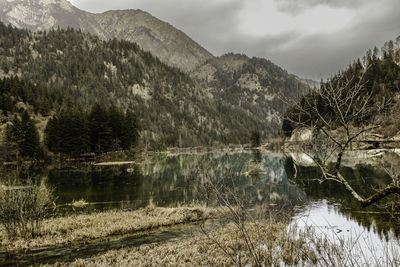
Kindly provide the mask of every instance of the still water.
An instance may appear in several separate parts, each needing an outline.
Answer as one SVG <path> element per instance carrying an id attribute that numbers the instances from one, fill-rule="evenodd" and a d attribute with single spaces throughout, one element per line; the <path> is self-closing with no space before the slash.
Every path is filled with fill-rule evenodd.
<path id="1" fill-rule="evenodd" d="M 88 212 L 107 209 L 136 209 L 152 203 L 158 206 L 174 207 L 179 205 L 192 204 L 212 205 L 209 194 L 206 189 L 208 184 L 224 184 L 242 198 L 248 205 L 265 203 L 289 206 L 294 210 L 292 221 L 302 228 L 313 226 L 319 235 L 327 237 L 333 243 L 345 240 L 365 252 L 364 259 L 366 264 L 370 260 L 389 256 L 393 257 L 399 247 L 397 237 L 400 232 L 398 220 L 399 216 L 387 207 L 376 207 L 362 208 L 342 186 L 332 182 L 320 184 L 317 180 L 320 176 L 319 170 L 296 155 L 286 155 L 269 152 L 248 151 L 246 152 L 218 152 L 198 154 L 185 154 L 175 155 L 161 154 L 139 163 L 119 166 L 90 166 L 77 168 L 53 169 L 48 172 L 47 183 L 54 188 L 59 212 Z M 388 166 L 395 167 L 400 162 L 398 154 L 391 152 L 381 152 L 373 154 L 365 152 L 346 157 L 342 172 L 359 192 L 366 195 L 390 179 L 387 173 Z M 81 199 L 90 204 L 82 208 L 73 207 L 69 204 Z M 395 246 L 394 252 L 387 252 Z"/>
<path id="2" fill-rule="evenodd" d="M 126 208 L 133 209 L 146 206 L 151 202 L 157 206 L 168 207 L 195 203 L 207 204 L 207 192 L 205 188 L 207 184 L 224 184 L 231 188 L 250 204 L 262 203 L 268 201 L 288 200 L 294 205 L 303 206 L 307 201 L 307 196 L 302 189 L 289 181 L 285 171 L 284 161 L 280 155 L 255 151 L 244 153 L 229 153 L 183 154 L 175 156 L 159 155 L 137 164 L 118 166 L 90 166 L 78 169 L 54 169 L 49 171 L 47 182 L 54 189 L 57 200 L 57 204 L 68 209 L 67 204 L 82 199 L 91 204 L 87 209 L 95 209 Z"/>

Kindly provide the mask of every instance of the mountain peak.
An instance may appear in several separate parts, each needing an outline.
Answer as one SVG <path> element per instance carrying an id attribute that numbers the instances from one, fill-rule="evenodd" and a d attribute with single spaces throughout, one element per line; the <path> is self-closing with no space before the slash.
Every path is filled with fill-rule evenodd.
<path id="1" fill-rule="evenodd" d="M 105 36 L 107 39 L 111 38 L 124 39 L 130 41 L 136 42 L 145 50 L 150 52 L 160 58 L 160 60 L 171 66 L 177 67 L 187 72 L 192 70 L 207 60 L 213 58 L 213 55 L 194 41 L 183 32 L 175 28 L 168 23 L 160 20 L 147 12 L 140 10 L 118 10 L 114 11 L 108 11 L 101 14 L 96 14 L 95 19 L 107 35 Z"/>
<path id="2" fill-rule="evenodd" d="M 81 15 L 82 11 L 76 8 L 69 2 L 65 0 L 0 0 L 0 14 L 3 22 L 11 24 L 19 28 L 26 28 L 32 30 L 47 30 L 58 26 L 62 26 L 67 20 L 69 25 L 70 26 L 75 27 L 79 25 L 67 16 L 74 13 Z"/>
<path id="3" fill-rule="evenodd" d="M 69 1 L 65 0 L 39 0 L 39 3 L 45 6 L 46 6 L 51 4 L 58 5 L 63 8 L 67 10 L 72 11 L 74 7 Z"/>
<path id="4" fill-rule="evenodd" d="M 143 49 L 150 52 L 164 62 L 171 66 L 177 67 L 184 71 L 189 72 L 214 56 L 184 33 L 165 22 L 160 20 L 148 13 L 139 9 L 120 10 L 110 11 L 99 14 L 94 14 L 78 9 L 66 0 L 0 0 L 0 17 L 3 22 L 21 28 L 26 28 L 35 31 L 47 30 L 58 27 L 64 28 L 70 27 L 82 30 L 98 36 L 103 39 L 117 39 L 135 42 Z"/>
<path id="5" fill-rule="evenodd" d="M 15 8 L 23 6 L 26 7 L 33 7 L 31 8 L 43 7 L 47 8 L 51 6 L 55 6 L 71 12 L 75 9 L 76 9 L 69 1 L 65 0 L 0 0 L 0 5 L 4 5 L 7 6 L 7 5 L 12 8 Z"/>

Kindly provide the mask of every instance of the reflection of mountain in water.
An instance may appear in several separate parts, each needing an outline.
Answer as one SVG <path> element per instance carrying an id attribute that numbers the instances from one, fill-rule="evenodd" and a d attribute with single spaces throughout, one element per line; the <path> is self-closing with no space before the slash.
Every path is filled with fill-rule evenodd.
<path id="1" fill-rule="evenodd" d="M 323 176 L 317 167 L 296 165 L 292 158 L 288 156 L 284 163 L 286 173 L 290 182 L 297 186 L 306 193 L 309 200 L 317 202 L 322 199 L 326 199 L 331 203 L 337 204 L 338 211 L 355 221 L 366 229 L 372 229 L 382 235 L 387 235 L 388 230 L 392 230 L 398 235 L 400 232 L 399 222 L 391 216 L 387 209 L 373 206 L 362 208 L 358 201 L 346 190 L 344 186 L 333 181 L 327 181 L 322 184 L 317 180 Z M 360 193 L 365 196 L 369 195 L 375 191 L 373 189 L 390 182 L 390 178 L 383 167 L 376 167 L 380 165 L 376 163 L 374 165 L 354 164 L 350 164 L 350 166 L 344 166 L 341 171 L 343 175 L 347 178 L 350 184 Z M 399 162 L 398 156 L 388 152 L 383 159 L 386 164 L 390 163 Z M 393 201 L 393 197 L 388 199 Z M 383 202 L 378 204 L 384 204 Z"/>
<path id="2" fill-rule="evenodd" d="M 90 167 L 79 169 L 55 169 L 50 171 L 48 177 L 48 183 L 55 188 L 58 204 L 70 203 L 74 200 L 84 199 L 88 202 L 101 202 L 101 205 L 88 206 L 88 209 L 133 208 L 146 206 L 150 201 L 159 206 L 176 206 L 182 204 L 201 203 L 214 204 L 208 200 L 207 185 L 211 183 L 215 185 L 224 185 L 241 197 L 248 205 L 267 203 L 288 203 L 304 207 L 307 199 L 317 202 L 325 199 L 334 204 L 337 211 L 355 221 L 366 229 L 373 229 L 381 234 L 385 234 L 389 228 L 400 229 L 395 221 L 391 219 L 389 214 L 383 214 L 381 210 L 373 206 L 363 210 L 357 201 L 339 184 L 332 182 L 321 184 L 314 179 L 321 177 L 316 167 L 308 166 L 296 166 L 290 157 L 282 161 L 281 156 L 270 153 L 263 153 L 256 150 L 246 153 L 211 153 L 196 155 L 183 155 L 173 156 L 159 155 L 139 165 L 127 166 Z M 349 178 L 349 182 L 364 194 L 373 192 L 373 188 L 387 182 L 389 178 L 383 169 L 368 165 L 354 164 L 349 167 L 344 167 L 342 173 Z M 399 164 L 399 158 L 384 158 L 386 163 Z"/>
<path id="3" fill-rule="evenodd" d="M 167 156 L 159 155 L 139 165 L 133 166 L 93 167 L 75 170 L 52 170 L 48 177 L 48 183 L 55 188 L 58 203 L 70 203 L 74 200 L 84 199 L 89 202 L 126 202 L 125 207 L 135 208 L 147 205 L 150 200 L 155 204 L 161 206 L 175 206 L 179 204 L 198 202 L 206 203 L 206 185 L 210 183 L 215 184 L 224 184 L 235 191 L 250 204 L 261 203 L 267 201 L 289 200 L 294 204 L 299 204 L 305 201 L 305 195 L 295 187 L 290 185 L 287 180 L 282 162 L 279 155 L 263 154 L 258 151 L 250 153 L 238 153 L 234 154 L 218 153 L 210 153 L 198 155 L 189 155 Z M 103 208 L 121 207 L 121 203 L 110 203 Z"/>

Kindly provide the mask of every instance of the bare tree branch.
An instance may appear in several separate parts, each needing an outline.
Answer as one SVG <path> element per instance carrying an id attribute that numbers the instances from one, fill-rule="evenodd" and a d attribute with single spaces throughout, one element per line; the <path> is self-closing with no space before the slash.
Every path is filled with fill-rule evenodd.
<path id="1" fill-rule="evenodd" d="M 372 98 L 370 92 L 365 92 L 365 85 L 364 76 L 368 67 L 367 67 L 359 78 L 355 76 L 341 80 L 331 81 L 322 85 L 320 89 L 312 92 L 305 96 L 298 102 L 287 100 L 287 103 L 291 103 L 291 113 L 284 119 L 291 123 L 294 128 L 307 127 L 314 131 L 321 132 L 325 137 L 325 139 L 318 137 L 313 138 L 307 143 L 307 147 L 311 147 L 313 151 L 305 151 L 304 146 L 302 149 L 313 161 L 322 172 L 322 178 L 320 183 L 330 180 L 335 181 L 343 185 L 364 207 L 372 204 L 392 194 L 396 194 L 400 195 L 400 185 L 398 175 L 392 175 L 392 182 L 382 189 L 378 190 L 375 194 L 365 198 L 358 193 L 348 182 L 344 176 L 340 172 L 343 156 L 349 149 L 351 143 L 364 133 L 369 132 L 379 127 L 378 125 L 367 125 L 363 124 L 363 120 L 367 117 L 373 115 L 370 106 Z M 329 171 L 327 165 L 328 157 L 320 161 L 321 151 L 330 157 L 336 152 L 335 166 L 333 170 Z M 345 134 L 341 136 L 340 131 L 344 131 Z"/>

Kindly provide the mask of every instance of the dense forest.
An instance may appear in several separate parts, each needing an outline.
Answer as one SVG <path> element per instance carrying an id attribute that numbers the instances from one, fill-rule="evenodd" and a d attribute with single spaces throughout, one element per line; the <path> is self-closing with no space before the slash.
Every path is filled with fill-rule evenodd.
<path id="1" fill-rule="evenodd" d="M 168 146 L 191 146 L 248 142 L 251 131 L 266 128 L 263 124 L 244 111 L 211 96 L 186 74 L 175 68 L 169 67 L 133 43 L 117 40 L 103 41 L 93 36 L 74 29 L 61 29 L 34 33 L 0 24 L 0 77 L 4 78 L 1 82 L 1 117 L 2 123 L 10 122 L 16 112 L 21 114 L 21 102 L 32 107 L 32 115 L 51 116 L 68 103 L 75 103 L 88 110 L 96 103 L 107 106 L 114 105 L 120 108 L 124 112 L 129 111 L 135 114 L 141 127 L 140 134 L 141 140 L 148 148 L 158 148 Z"/>
<path id="2" fill-rule="evenodd" d="M 94 104 L 88 112 L 77 106 L 63 107 L 54 117 L 50 119 L 45 130 L 45 142 L 49 150 L 55 153 L 59 153 L 76 157 L 82 154 L 90 151 L 99 153 L 104 152 L 122 150 L 129 150 L 137 143 L 139 126 L 135 114 L 128 110 L 125 115 L 123 111 L 112 105 L 109 107 L 99 104 Z"/>
<path id="3" fill-rule="evenodd" d="M 323 101 L 328 101 L 322 97 L 327 87 L 336 88 L 339 92 L 339 88 L 343 88 L 343 97 L 348 96 L 354 91 L 356 86 L 361 86 L 360 90 L 356 90 L 358 95 L 353 98 L 358 101 L 363 101 L 368 97 L 366 104 L 368 108 L 367 112 L 357 118 L 356 124 L 378 124 L 380 132 L 385 136 L 390 137 L 396 134 L 400 131 L 400 125 L 397 120 L 399 113 L 400 101 L 400 50 L 393 41 L 388 41 L 380 51 L 376 48 L 367 52 L 363 59 L 358 59 L 345 70 L 334 76 L 326 82 L 322 82 L 320 92 L 313 91 L 306 95 L 300 100 L 299 105 L 291 107 L 286 113 L 286 119 L 284 119 L 282 127 L 285 135 L 290 136 L 294 129 L 301 125 L 313 126 L 320 119 L 317 115 L 313 116 L 301 111 L 310 109 L 309 105 L 317 105 L 319 114 L 327 121 L 338 121 L 337 118 L 340 114 L 335 113 L 325 107 L 330 106 Z M 348 107 L 352 113 L 356 113 L 355 108 L 361 105 L 355 101 Z"/>
<path id="4" fill-rule="evenodd" d="M 54 90 L 49 90 L 48 86 L 43 86 L 38 84 L 34 84 L 28 81 L 19 79 L 18 76 L 10 76 L 12 77 L 0 79 L 0 110 L 3 112 L 0 115 L 3 119 L 2 123 L 5 123 L 4 118 L 11 114 L 18 112 L 18 102 L 23 102 L 33 107 L 33 113 L 39 113 L 46 116 L 50 114 L 50 111 L 56 109 L 63 101 L 63 96 L 60 91 Z"/>
<path id="5" fill-rule="evenodd" d="M 44 145 L 40 141 L 40 137 L 35 122 L 27 110 L 22 110 L 20 114 L 15 113 L 11 121 L 6 124 L 4 134 L 4 142 L 5 146 L 1 148 L 6 151 L 2 158 L 6 160 L 17 160 L 21 158 L 31 158 L 42 159 L 47 156 L 46 152 L 47 150 L 56 154 L 76 158 L 89 152 L 102 153 L 111 151 L 128 150 L 135 148 L 138 141 L 140 129 L 136 115 L 129 110 L 125 112 L 113 105 L 107 106 L 103 104 L 96 103 L 89 109 L 84 109 L 81 105 L 74 103 L 69 103 L 69 105 L 63 105 L 57 113 L 51 118 L 48 121 L 44 131 Z"/>

